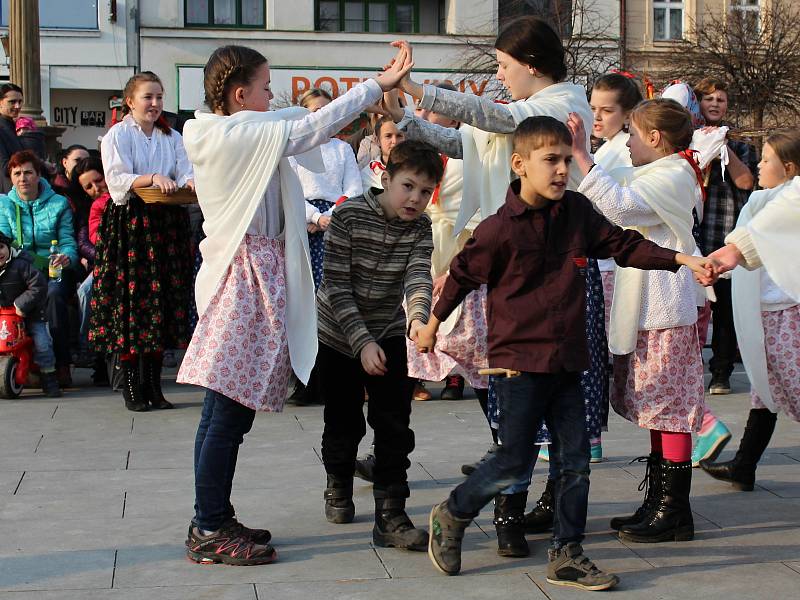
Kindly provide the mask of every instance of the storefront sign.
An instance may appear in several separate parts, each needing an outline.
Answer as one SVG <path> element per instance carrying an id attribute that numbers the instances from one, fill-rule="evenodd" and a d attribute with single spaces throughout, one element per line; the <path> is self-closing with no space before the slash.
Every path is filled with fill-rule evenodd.
<path id="1" fill-rule="evenodd" d="M 281 107 L 295 103 L 298 96 L 310 88 L 319 87 L 327 90 L 335 97 L 346 92 L 359 83 L 375 75 L 374 71 L 366 70 L 351 70 L 331 68 L 306 68 L 270 66 L 271 88 L 275 98 L 273 105 Z M 203 68 L 199 66 L 179 66 L 178 72 L 179 110 L 194 110 L 202 106 L 204 101 L 203 82 Z M 464 75 L 451 73 L 444 71 L 415 71 L 415 77 L 422 83 L 450 82 L 463 92 L 479 95 L 483 95 L 491 75 Z"/>

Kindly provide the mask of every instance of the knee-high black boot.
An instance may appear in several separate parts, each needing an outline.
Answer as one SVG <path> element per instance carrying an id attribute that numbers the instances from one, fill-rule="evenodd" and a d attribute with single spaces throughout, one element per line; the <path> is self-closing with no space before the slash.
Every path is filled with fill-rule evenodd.
<path id="1" fill-rule="evenodd" d="M 633 542 L 650 543 L 669 541 L 687 541 L 693 539 L 694 533 L 693 518 L 689 500 L 691 487 L 692 469 L 692 461 L 676 462 L 662 459 L 661 472 L 662 489 L 654 508 L 637 524 L 626 525 L 620 528 L 619 533 L 620 539 Z"/>
<path id="2" fill-rule="evenodd" d="M 554 519 L 554 492 L 555 480 L 549 479 L 548 478 L 545 489 L 533 510 L 524 516 L 524 521 L 525 533 L 530 534 L 541 533 L 549 531 L 553 529 Z"/>
<path id="3" fill-rule="evenodd" d="M 170 409 L 174 406 L 164 398 L 161 386 L 161 376 L 163 357 L 159 354 L 145 354 L 143 358 L 143 386 L 144 398 L 150 405 L 154 409 Z"/>
<path id="4" fill-rule="evenodd" d="M 139 362 L 137 357 L 135 360 L 125 361 L 121 362 L 123 374 L 122 391 L 126 408 L 131 411 L 138 412 L 143 412 L 148 410 L 148 405 L 147 401 L 144 397 L 139 375 Z"/>
<path id="5" fill-rule="evenodd" d="M 647 457 L 641 457 L 635 460 L 641 462 L 646 461 L 646 469 L 645 476 L 639 487 L 640 492 L 644 488 L 645 494 L 643 503 L 631 516 L 612 518 L 610 522 L 611 528 L 617 530 L 624 526 L 638 523 L 644 519 L 647 515 L 655 506 L 660 497 L 662 485 L 661 468 L 662 470 L 662 457 L 660 454 L 652 453 Z"/>
<path id="6" fill-rule="evenodd" d="M 701 469 L 716 479 L 730 483 L 737 489 L 743 491 L 750 491 L 754 489 L 756 467 L 773 434 L 778 415 L 765 409 L 751 409 L 740 445 L 733 460 L 725 462 L 717 463 L 704 460 L 700 462 Z"/>

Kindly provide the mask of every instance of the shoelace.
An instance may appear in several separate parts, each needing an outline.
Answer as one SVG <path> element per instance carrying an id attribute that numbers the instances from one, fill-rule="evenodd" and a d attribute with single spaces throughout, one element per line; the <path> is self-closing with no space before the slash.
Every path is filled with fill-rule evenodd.
<path id="1" fill-rule="evenodd" d="M 460 387 L 461 385 L 461 378 L 457 375 L 451 375 L 453 376 L 448 376 L 447 380 L 446 387 Z"/>

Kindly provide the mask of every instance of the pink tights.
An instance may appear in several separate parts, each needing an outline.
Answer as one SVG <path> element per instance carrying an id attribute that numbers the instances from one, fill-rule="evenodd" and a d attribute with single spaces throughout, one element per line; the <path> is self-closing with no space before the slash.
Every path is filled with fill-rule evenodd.
<path id="1" fill-rule="evenodd" d="M 660 431 L 656 430 L 650 430 L 651 442 L 651 452 L 655 454 L 661 454 L 664 459 L 674 462 L 686 462 L 690 460 L 692 447 L 692 439 L 690 433 Z"/>

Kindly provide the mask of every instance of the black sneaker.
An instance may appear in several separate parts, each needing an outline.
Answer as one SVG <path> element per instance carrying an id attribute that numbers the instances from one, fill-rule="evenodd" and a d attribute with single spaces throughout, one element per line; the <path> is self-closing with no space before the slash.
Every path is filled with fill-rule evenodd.
<path id="1" fill-rule="evenodd" d="M 256 543 L 260 545 L 267 545 L 271 539 L 271 531 L 264 529 L 253 529 L 245 526 L 238 522 L 234 516 L 232 520 L 240 525 L 242 529 L 242 534 Z M 193 520 L 189 525 L 186 544 L 188 547 L 189 541 L 192 537 L 192 530 L 196 526 Z"/>
<path id="2" fill-rule="evenodd" d="M 557 550 L 547 550 L 549 559 L 546 578 L 549 583 L 556 585 L 575 587 L 588 591 L 599 591 L 609 589 L 619 584 L 619 578 L 615 575 L 603 572 L 587 557 L 583 553 L 582 545 L 574 541 Z"/>
<path id="3" fill-rule="evenodd" d="M 357 477 L 365 481 L 372 483 L 374 482 L 374 473 L 376 461 L 374 454 L 368 453 L 361 459 L 357 458 L 355 463 L 354 474 Z"/>
<path id="4" fill-rule="evenodd" d="M 709 387 L 709 394 L 714 395 L 726 395 L 731 393 L 731 386 L 729 377 L 718 374 L 712 375 L 712 376 L 712 378 Z"/>
<path id="5" fill-rule="evenodd" d="M 237 566 L 261 565 L 271 563 L 278 557 L 274 548 L 268 544 L 258 544 L 246 535 L 244 526 L 234 520 L 229 520 L 216 533 L 208 536 L 200 536 L 195 527 L 190 528 L 189 535 L 186 543 L 188 559 L 201 564 L 220 563 Z"/>
<path id="6" fill-rule="evenodd" d="M 497 443 L 492 443 L 485 454 L 477 462 L 469 464 L 465 464 L 461 466 L 461 470 L 462 474 L 469 476 L 475 471 L 496 452 L 498 447 Z"/>
<path id="7" fill-rule="evenodd" d="M 463 377 L 459 375 L 452 375 L 446 378 L 446 384 L 441 393 L 441 400 L 459 400 L 463 399 L 463 393 L 465 385 L 465 382 Z"/>

